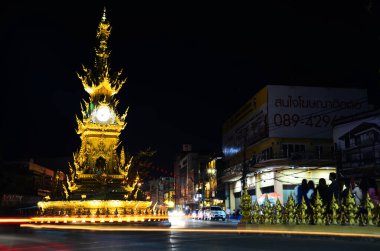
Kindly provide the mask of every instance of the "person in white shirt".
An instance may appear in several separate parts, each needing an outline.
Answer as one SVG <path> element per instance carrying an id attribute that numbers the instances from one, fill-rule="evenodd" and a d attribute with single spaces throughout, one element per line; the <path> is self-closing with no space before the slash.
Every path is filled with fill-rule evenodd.
<path id="1" fill-rule="evenodd" d="M 353 197 L 354 195 L 356 205 L 360 205 L 363 198 L 363 195 L 362 190 L 356 182 L 355 181 L 354 187 L 352 191 Z"/>
<path id="2" fill-rule="evenodd" d="M 231 212 L 230 208 L 227 208 L 226 213 L 227 222 L 229 220 L 231 213 Z"/>

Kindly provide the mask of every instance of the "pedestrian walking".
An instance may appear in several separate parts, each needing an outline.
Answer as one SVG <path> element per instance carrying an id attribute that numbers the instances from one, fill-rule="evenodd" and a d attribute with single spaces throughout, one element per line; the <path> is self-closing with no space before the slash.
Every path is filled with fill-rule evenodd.
<path id="1" fill-rule="evenodd" d="M 231 213 L 231 212 L 230 208 L 227 208 L 226 213 L 226 217 L 227 221 L 229 221 Z"/>
<path id="2" fill-rule="evenodd" d="M 333 173 L 333 172 L 329 174 L 329 179 L 331 182 L 331 184 L 329 186 L 329 201 L 330 203 L 334 194 L 335 200 L 339 202 L 340 200 L 340 193 L 341 193 L 339 184 L 337 180 L 335 179 L 337 178 L 336 173 Z"/>

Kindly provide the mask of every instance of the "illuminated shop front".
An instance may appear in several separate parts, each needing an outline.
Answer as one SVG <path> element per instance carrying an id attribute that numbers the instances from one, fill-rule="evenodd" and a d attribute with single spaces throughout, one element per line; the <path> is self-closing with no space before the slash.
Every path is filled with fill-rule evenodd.
<path id="1" fill-rule="evenodd" d="M 294 195 L 294 190 L 297 185 L 301 184 L 302 179 L 312 180 L 316 185 L 321 177 L 328 181 L 329 173 L 336 171 L 335 167 L 305 167 L 283 166 L 273 166 L 271 167 L 258 169 L 254 172 L 249 174 L 247 177 L 247 189 L 252 198 L 252 202 L 257 200 L 261 205 L 266 194 L 271 202 L 275 201 L 278 197 L 281 203 L 286 202 L 291 194 Z M 240 179 L 229 182 L 225 182 L 229 200 L 226 201 L 226 207 L 230 207 L 231 209 L 235 209 L 239 208 L 242 189 L 242 183 Z"/>

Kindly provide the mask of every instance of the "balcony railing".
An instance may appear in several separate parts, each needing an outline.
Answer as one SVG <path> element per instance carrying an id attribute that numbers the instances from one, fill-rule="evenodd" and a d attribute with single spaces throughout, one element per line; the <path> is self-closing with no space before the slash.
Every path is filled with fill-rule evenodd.
<path id="1" fill-rule="evenodd" d="M 380 157 L 375 158 L 374 156 L 368 157 L 357 158 L 352 158 L 352 156 L 350 155 L 344 155 L 346 156 L 342 156 L 341 160 L 339 162 L 341 167 L 344 168 L 355 168 L 362 167 L 375 166 L 379 166 L 380 164 Z"/>
<path id="2" fill-rule="evenodd" d="M 326 159 L 333 159 L 333 153 L 310 152 L 294 152 L 290 153 L 278 152 L 271 155 L 269 154 L 264 154 L 256 155 L 256 163 L 269 160 L 283 159 L 292 160 L 297 160 Z"/>
<path id="3" fill-rule="evenodd" d="M 374 151 L 379 151 L 380 147 L 380 142 L 376 142 L 368 140 L 364 141 L 363 141 L 359 144 L 352 144 L 348 146 L 338 146 L 336 150 L 338 152 L 356 151 L 360 151 L 364 149 L 374 149 Z"/>
<path id="4" fill-rule="evenodd" d="M 380 144 L 370 146 L 363 146 L 354 148 L 346 149 L 338 149 L 337 154 L 337 160 L 339 167 L 344 169 L 347 168 L 355 168 L 375 166 L 380 166 Z"/>

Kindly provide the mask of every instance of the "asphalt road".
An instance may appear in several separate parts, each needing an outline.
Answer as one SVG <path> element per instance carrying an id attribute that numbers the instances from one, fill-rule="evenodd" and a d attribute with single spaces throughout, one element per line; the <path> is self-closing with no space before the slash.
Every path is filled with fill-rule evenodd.
<path id="1" fill-rule="evenodd" d="M 257 250 L 263 251 L 270 250 L 287 250 L 291 251 L 302 250 L 342 250 L 346 251 L 353 250 L 357 251 L 362 250 L 368 251 L 373 250 L 380 250 L 380 241 L 364 239 L 308 236 L 300 236 L 278 235 L 229 233 L 216 233 L 211 231 L 218 229 L 232 229 L 236 228 L 236 223 L 212 222 L 208 222 L 189 220 L 175 222 L 167 231 L 133 231 L 114 232 L 71 230 L 54 230 L 34 229 L 24 228 L 0 232 L 0 250 L 10 250 L 14 251 L 25 250 L 29 251 L 52 250 L 137 250 L 139 251 L 148 250 Z M 208 232 L 182 232 L 181 229 L 200 229 L 198 228 L 211 230 Z"/>

